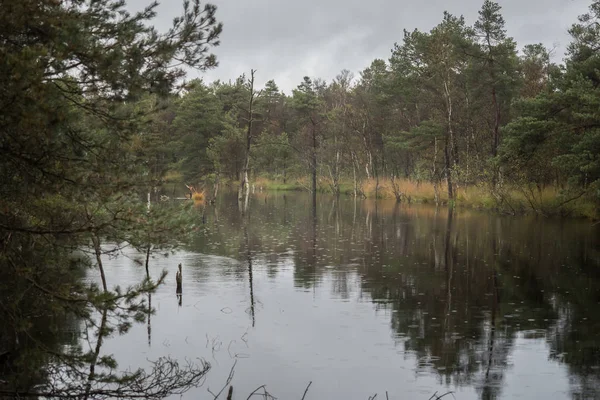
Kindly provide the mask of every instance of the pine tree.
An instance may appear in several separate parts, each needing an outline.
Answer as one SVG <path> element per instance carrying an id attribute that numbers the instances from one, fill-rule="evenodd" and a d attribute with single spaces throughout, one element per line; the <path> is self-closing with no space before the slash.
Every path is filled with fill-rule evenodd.
<path id="1" fill-rule="evenodd" d="M 209 4 L 203 6 L 197 1 L 185 2 L 183 13 L 166 33 L 158 33 L 149 22 L 155 15 L 156 3 L 133 15 L 126 12 L 124 1 L 104 0 L 76 0 L 60 1 L 2 0 L 0 17 L 0 138 L 0 241 L 0 270 L 17 288 L 24 285 L 34 292 L 41 311 L 50 305 L 55 312 L 86 320 L 97 328 L 95 351 L 85 352 L 79 347 L 48 349 L 43 342 L 35 342 L 26 350 L 18 340 L 8 350 L 16 356 L 15 363 L 23 363 L 28 354 L 35 353 L 40 360 L 55 357 L 67 361 L 59 371 L 50 364 L 32 363 L 41 380 L 23 388 L 18 375 L 0 387 L 0 394 L 14 396 L 118 398 L 136 395 L 157 398 L 184 391 L 199 383 L 208 366 L 202 363 L 186 368 L 167 358 L 159 360 L 151 371 L 139 371 L 122 375 L 114 374 L 114 358 L 100 354 L 104 337 L 113 332 L 123 332 L 150 310 L 140 295 L 152 292 L 164 278 L 148 279 L 125 291 L 115 288 L 103 269 L 102 257 L 109 249 L 102 243 L 132 241 L 160 221 L 149 218 L 146 206 L 139 196 L 157 183 L 156 169 L 162 166 L 140 163 L 135 144 L 148 121 L 146 115 L 153 107 L 137 107 L 135 102 L 150 95 L 165 96 L 178 88 L 187 66 L 202 70 L 216 66 L 216 58 L 208 52 L 217 42 L 223 26 L 215 20 L 216 8 Z M 102 281 L 102 287 L 68 279 L 67 271 L 77 271 L 89 264 L 95 265 Z M 16 336 L 27 333 L 28 325 L 15 318 L 14 325 Z M 152 235 L 158 246 L 163 238 Z"/>

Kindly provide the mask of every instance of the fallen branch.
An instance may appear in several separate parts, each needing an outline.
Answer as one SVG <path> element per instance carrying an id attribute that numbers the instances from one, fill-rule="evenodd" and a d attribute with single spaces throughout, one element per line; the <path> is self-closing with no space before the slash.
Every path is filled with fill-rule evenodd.
<path id="1" fill-rule="evenodd" d="M 252 396 L 259 395 L 261 394 L 257 393 L 260 389 L 264 389 L 263 390 L 262 396 L 264 396 L 265 400 L 270 400 L 268 399 L 275 400 L 276 400 L 276 397 L 275 397 L 269 393 L 266 389 L 266 385 L 261 385 L 263 386 L 260 386 L 256 389 L 248 396 L 247 400 L 249 400 Z"/>
<path id="2" fill-rule="evenodd" d="M 436 392 L 431 396 L 429 400 L 439 400 L 446 396 L 451 395 L 455 398 L 454 393 L 455 392 L 449 391 L 439 396 L 437 394 L 437 392 Z"/>
<path id="3" fill-rule="evenodd" d="M 237 363 L 236 359 L 232 366 L 225 384 L 221 390 L 215 395 L 210 389 L 211 388 L 207 388 L 207 391 L 212 395 L 213 395 L 214 400 L 218 399 L 218 398 L 223 392 L 227 386 L 229 386 L 234 376 L 234 369 Z M 232 388 L 230 387 L 228 398 L 232 393 Z"/>
<path id="4" fill-rule="evenodd" d="M 248 400 L 260 390 L 260 389 L 264 389 L 265 387 L 265 385 L 262 385 L 257 388 L 252 392 L 250 394 L 247 398 L 247 400 Z"/>
<path id="5" fill-rule="evenodd" d="M 312 382 L 313 381 L 310 381 L 305 390 L 301 400 L 304 400 L 306 395 L 308 391 L 310 386 L 311 386 Z"/>

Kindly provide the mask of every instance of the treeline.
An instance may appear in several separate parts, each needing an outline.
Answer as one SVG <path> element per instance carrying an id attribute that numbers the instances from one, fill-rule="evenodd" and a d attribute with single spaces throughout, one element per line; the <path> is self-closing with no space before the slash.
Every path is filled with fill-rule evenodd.
<path id="1" fill-rule="evenodd" d="M 181 171 L 184 180 L 196 182 L 223 178 L 244 183 L 245 171 L 249 170 L 251 178 L 266 177 L 286 184 L 291 179 L 312 176 L 312 180 L 302 180 L 310 190 L 349 191 L 359 196 L 366 194 L 362 183 L 369 180 L 375 183 L 375 196 L 383 181 L 399 201 L 406 197 L 402 186 L 407 180 L 432 184 L 436 201 L 455 201 L 470 187 L 484 188 L 498 206 L 511 209 L 511 193 L 519 193 L 531 208 L 543 213 L 542 202 L 546 190 L 551 187 L 553 204 L 558 207 L 580 197 L 597 204 L 599 200 L 600 159 L 599 66 L 600 31 L 597 26 L 600 15 L 600 2 L 596 1 L 570 30 L 572 38 L 563 65 L 551 62 L 551 50 L 538 43 L 519 47 L 507 33 L 499 4 L 486 0 L 472 26 L 463 19 L 444 12 L 442 21 L 428 32 L 406 30 L 402 41 L 395 44 L 389 60 L 376 59 L 356 77 L 345 69 L 331 82 L 307 77 L 289 95 L 283 94 L 272 79 L 262 89 L 254 86 L 254 71 L 229 82 L 192 81 L 182 96 L 170 99 L 154 121 L 152 133 L 140 136 L 146 141 L 140 149 L 150 155 L 155 169 Z"/>

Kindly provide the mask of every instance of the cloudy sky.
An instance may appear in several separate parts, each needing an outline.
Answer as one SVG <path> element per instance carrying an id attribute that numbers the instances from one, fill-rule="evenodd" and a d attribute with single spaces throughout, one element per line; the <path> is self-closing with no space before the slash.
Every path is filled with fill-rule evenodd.
<path id="1" fill-rule="evenodd" d="M 280 88 L 288 93 L 299 84 L 304 76 L 319 77 L 329 81 L 344 68 L 357 74 L 376 58 L 388 59 L 394 43 L 401 41 L 404 29 L 428 30 L 440 22 L 445 9 L 454 15 L 464 15 L 469 25 L 475 21 L 483 0 L 228 0 L 209 0 L 218 7 L 217 18 L 225 25 L 220 44 L 214 51 L 219 61 L 219 68 L 203 74 L 191 72 L 190 77 L 203 77 L 206 81 L 232 79 L 251 69 L 257 69 L 257 80 L 260 85 L 273 78 Z M 509 35 L 515 38 L 519 46 L 532 43 L 543 43 L 549 47 L 556 47 L 555 60 L 560 61 L 569 42 L 568 29 L 578 16 L 586 11 L 592 0 L 497 0 L 502 7 Z M 180 0 L 162 0 L 155 23 L 159 30 L 164 30 L 181 11 Z M 128 7 L 134 10 L 147 6 L 151 0 L 128 0 Z"/>

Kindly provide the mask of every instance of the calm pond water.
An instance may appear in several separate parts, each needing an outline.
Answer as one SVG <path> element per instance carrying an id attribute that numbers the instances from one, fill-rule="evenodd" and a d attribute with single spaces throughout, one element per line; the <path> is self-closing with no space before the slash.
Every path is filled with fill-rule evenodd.
<path id="1" fill-rule="evenodd" d="M 115 353 L 121 368 L 144 366 L 151 360 L 167 354 L 180 359 L 201 357 L 213 365 L 203 386 L 185 394 L 184 399 L 213 398 L 206 390 L 220 391 L 235 360 L 234 398 L 245 399 L 251 391 L 264 383 L 271 394 L 281 399 L 300 399 L 309 381 L 313 381 L 306 399 L 367 399 L 377 393 L 379 398 L 402 399 L 423 399 L 452 390 L 457 400 L 482 399 L 600 399 L 600 228 L 584 221 L 552 220 L 529 217 L 505 217 L 476 211 L 437 209 L 422 205 L 397 205 L 393 202 L 355 201 L 351 198 L 319 197 L 316 212 L 312 209 L 310 196 L 303 193 L 273 194 L 254 193 L 246 217 L 241 215 L 234 196 L 224 197 L 216 207 L 206 206 L 206 221 L 192 245 L 169 257 L 158 255 L 151 260 L 151 274 L 156 277 L 164 268 L 170 272 L 167 281 L 151 299 L 156 312 L 148 323 L 136 325 L 129 333 L 106 340 L 102 353 Z M 141 281 L 145 269 L 135 262 L 136 254 L 106 261 L 110 283 L 125 286 Z M 180 305 L 175 293 L 175 271 L 179 262 L 183 264 L 183 294 Z"/>

